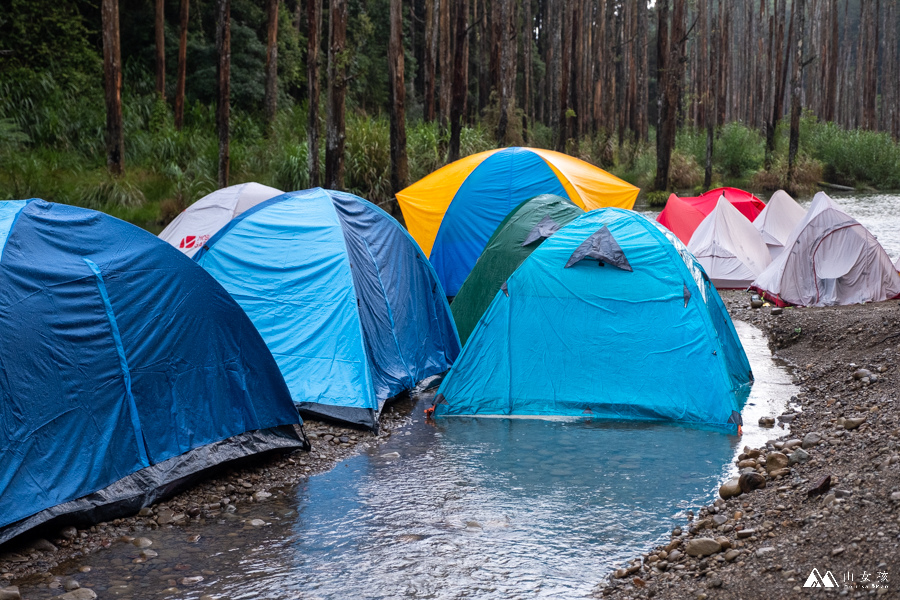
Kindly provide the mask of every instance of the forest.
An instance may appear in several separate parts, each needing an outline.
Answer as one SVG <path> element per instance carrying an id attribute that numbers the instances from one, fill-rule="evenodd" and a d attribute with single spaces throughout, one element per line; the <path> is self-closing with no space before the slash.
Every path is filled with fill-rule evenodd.
<path id="1" fill-rule="evenodd" d="M 101 209 L 156 231 L 193 201 L 220 186 L 252 180 L 291 191 L 317 185 L 354 192 L 397 214 L 393 193 L 458 157 L 499 146 L 524 145 L 559 150 L 591 162 L 640 187 L 649 203 L 664 201 L 670 190 L 697 191 L 729 183 L 762 192 L 782 188 L 803 195 L 822 184 L 880 190 L 900 188 L 900 46 L 896 0 L 224 0 L 0 0 L 0 199 L 36 197 Z"/>

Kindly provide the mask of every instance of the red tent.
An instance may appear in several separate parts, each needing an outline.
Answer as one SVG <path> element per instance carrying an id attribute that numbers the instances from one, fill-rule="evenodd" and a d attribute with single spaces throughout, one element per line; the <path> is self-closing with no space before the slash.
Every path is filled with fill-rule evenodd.
<path id="1" fill-rule="evenodd" d="M 702 220 L 714 210 L 720 196 L 724 195 L 727 200 L 740 212 L 752 222 L 761 211 L 765 208 L 765 204 L 751 193 L 735 188 L 725 187 L 711 190 L 697 197 L 691 197 L 681 198 L 672 193 L 669 198 L 665 207 L 656 220 L 668 228 L 686 245 Z"/>

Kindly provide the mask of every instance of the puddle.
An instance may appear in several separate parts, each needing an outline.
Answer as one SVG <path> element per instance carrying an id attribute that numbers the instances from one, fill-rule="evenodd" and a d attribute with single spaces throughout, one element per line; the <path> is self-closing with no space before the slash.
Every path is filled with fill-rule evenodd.
<path id="1" fill-rule="evenodd" d="M 745 405 L 743 438 L 667 425 L 468 418 L 439 419 L 434 426 L 425 423 L 421 412 L 430 399 L 420 397 L 409 425 L 376 450 L 344 461 L 330 472 L 313 477 L 280 500 L 244 507 L 217 522 L 138 533 L 151 539 L 158 557 L 134 564 L 140 550 L 123 543 L 55 570 L 57 575 L 71 575 L 104 598 L 238 599 L 389 598 L 535 598 L 586 597 L 609 570 L 661 541 L 675 525 L 684 523 L 683 512 L 711 503 L 718 485 L 736 471 L 732 461 L 745 445 L 757 446 L 783 432 L 757 426 L 759 415 L 780 415 L 795 390 L 784 367 L 773 361 L 761 332 L 741 322 L 735 324 L 748 352 L 756 380 Z M 53 597 L 60 592 L 23 584 L 22 595 L 30 600 Z M 179 583 L 186 577 L 204 578 L 190 587 Z M 265 527 L 250 526 L 251 519 L 263 519 Z M 88 574 L 77 571 L 83 564 L 93 568 Z M 199 542 L 187 541 L 199 533 Z"/>

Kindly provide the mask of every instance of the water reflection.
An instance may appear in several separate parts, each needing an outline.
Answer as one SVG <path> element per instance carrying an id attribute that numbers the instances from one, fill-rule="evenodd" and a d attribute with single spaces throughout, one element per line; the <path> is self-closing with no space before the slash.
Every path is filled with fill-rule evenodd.
<path id="1" fill-rule="evenodd" d="M 342 462 L 333 471 L 313 477 L 282 500 L 244 507 L 216 523 L 148 533 L 159 556 L 141 564 L 132 562 L 139 550 L 122 543 L 67 568 L 73 574 L 82 563 L 93 567 L 91 573 L 77 577 L 105 597 L 198 599 L 202 595 L 227 599 L 362 598 L 547 598 L 587 596 L 608 570 L 667 537 L 672 527 L 683 522 L 682 511 L 711 503 L 718 485 L 733 472 L 732 458 L 747 442 L 756 445 L 773 434 L 755 426 L 758 414 L 778 414 L 792 392 L 784 372 L 772 362 L 761 333 L 747 324 L 737 324 L 758 380 L 745 404 L 745 437 L 667 425 L 509 419 L 450 418 L 429 426 L 421 417 L 427 398 L 420 399 L 412 423 L 380 448 Z M 22 589 L 29 599 L 52 597 L 51 590 Z M 204 577 L 192 588 L 180 584 L 181 577 Z M 267 526 L 252 527 L 251 519 L 263 519 Z M 201 542 L 189 543 L 191 534 L 202 534 Z"/>

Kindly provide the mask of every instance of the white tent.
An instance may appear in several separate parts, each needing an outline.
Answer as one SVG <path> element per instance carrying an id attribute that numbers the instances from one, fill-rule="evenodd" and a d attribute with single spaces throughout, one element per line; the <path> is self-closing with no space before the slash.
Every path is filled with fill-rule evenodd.
<path id="1" fill-rule="evenodd" d="M 777 303 L 813 306 L 842 305 L 890 299 L 900 295 L 900 276 L 886 253 L 873 235 L 858 222 L 847 214 L 825 193 L 819 191 L 802 222 L 793 231 L 785 244 L 785 249 L 756 280 L 751 286 Z"/>
<path id="2" fill-rule="evenodd" d="M 232 219 L 260 203 L 285 193 L 277 189 L 256 183 L 251 182 L 223 188 L 211 193 L 189 206 L 160 233 L 159 237 L 191 257 L 202 247 L 204 243 Z"/>
<path id="3" fill-rule="evenodd" d="M 759 232 L 747 218 L 722 196 L 720 197 L 714 210 L 704 218 L 691 237 L 688 248 L 701 264 L 715 287 L 722 289 L 747 288 L 768 265 L 771 259 L 767 248 Z"/>
<path id="4" fill-rule="evenodd" d="M 752 223 L 760 233 L 769 250 L 771 258 L 775 259 L 782 251 L 785 243 L 794 229 L 804 218 L 806 211 L 788 194 L 783 190 L 778 190 L 771 197 L 765 208 Z"/>

